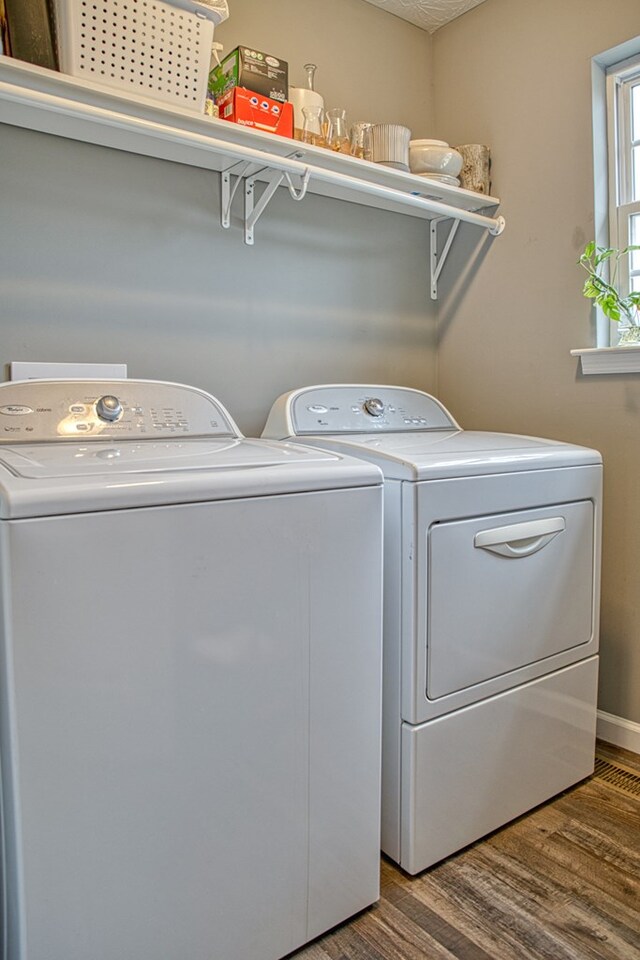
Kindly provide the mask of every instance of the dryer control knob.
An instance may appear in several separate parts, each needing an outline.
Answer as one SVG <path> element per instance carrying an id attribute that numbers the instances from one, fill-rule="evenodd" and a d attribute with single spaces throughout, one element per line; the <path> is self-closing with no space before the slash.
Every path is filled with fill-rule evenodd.
<path id="1" fill-rule="evenodd" d="M 381 417 L 384 413 L 384 404 L 379 398 L 369 398 L 364 403 L 364 410 L 373 417 Z"/>
<path id="2" fill-rule="evenodd" d="M 118 397 L 107 395 L 100 398 L 96 404 L 96 413 L 100 419 L 109 422 L 116 421 L 122 415 L 123 409 Z"/>

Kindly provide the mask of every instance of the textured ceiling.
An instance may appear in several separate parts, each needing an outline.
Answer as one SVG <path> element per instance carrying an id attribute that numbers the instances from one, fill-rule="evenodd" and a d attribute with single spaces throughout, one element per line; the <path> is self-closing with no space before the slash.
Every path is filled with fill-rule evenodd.
<path id="1" fill-rule="evenodd" d="M 463 14 L 485 0 L 365 0 L 370 3 L 410 22 L 432 33 L 440 27 Z"/>

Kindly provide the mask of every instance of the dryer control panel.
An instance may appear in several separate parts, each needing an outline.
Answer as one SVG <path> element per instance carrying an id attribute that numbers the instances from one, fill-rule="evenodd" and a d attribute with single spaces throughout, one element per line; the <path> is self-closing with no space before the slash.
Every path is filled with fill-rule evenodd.
<path id="1" fill-rule="evenodd" d="M 325 434 L 399 432 L 459 429 L 458 425 L 440 402 L 428 394 L 409 388 L 375 385 L 340 385 L 315 386 L 295 391 L 279 399 L 273 407 L 263 436 L 281 437 Z"/>
<path id="2" fill-rule="evenodd" d="M 145 439 L 161 439 L 173 437 L 241 437 L 239 430 L 223 406 L 209 394 L 185 385 L 152 381 L 127 380 L 35 380 L 0 383 L 0 443 L 41 442 L 64 440 Z"/>

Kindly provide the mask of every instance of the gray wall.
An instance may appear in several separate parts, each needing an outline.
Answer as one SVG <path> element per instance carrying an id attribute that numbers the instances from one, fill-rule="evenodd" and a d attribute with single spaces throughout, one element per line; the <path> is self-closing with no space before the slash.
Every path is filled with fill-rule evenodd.
<path id="1" fill-rule="evenodd" d="M 602 450 L 605 464 L 605 485 L 600 708 L 640 723 L 640 500 L 636 495 L 640 465 L 640 379 L 637 375 L 582 377 L 569 349 L 594 345 L 589 304 L 581 295 L 581 273 L 575 262 L 582 247 L 594 234 L 590 57 L 640 33 L 640 13 L 637 0 L 562 0 L 515 0 L 489 0 L 435 34 L 433 44 L 436 122 L 444 140 L 489 143 L 493 156 L 493 192 L 501 198 L 508 227 L 476 272 L 463 269 L 463 279 L 449 284 L 448 295 L 441 301 L 438 382 L 439 395 L 465 426 L 543 435 L 589 445 Z M 466 247 L 473 250 L 475 241 L 467 234 Z"/>
<path id="2" fill-rule="evenodd" d="M 6 127 L 0 127 L 2 226 L 0 233 L 0 301 L 2 305 L 0 360 L 127 361 L 130 376 L 191 382 L 220 396 L 246 433 L 260 432 L 272 401 L 280 392 L 305 383 L 339 381 L 401 381 L 417 387 L 435 388 L 435 311 L 429 299 L 426 276 L 428 224 L 411 218 L 311 196 L 296 204 L 282 190 L 257 225 L 255 247 L 245 247 L 237 220 L 228 232 L 220 228 L 218 174 Z M 337 91 L 359 92 L 345 104 L 365 117 L 393 107 L 385 79 L 362 40 L 365 31 L 399 63 L 410 48 L 419 62 L 420 89 L 408 89 L 402 119 L 416 124 L 428 111 L 430 39 L 423 31 L 357 0 L 334 0 L 319 7 L 313 0 L 279 0 L 278 4 L 232 0 L 233 19 L 219 31 L 226 49 L 243 41 L 301 64 L 316 56 Z"/>

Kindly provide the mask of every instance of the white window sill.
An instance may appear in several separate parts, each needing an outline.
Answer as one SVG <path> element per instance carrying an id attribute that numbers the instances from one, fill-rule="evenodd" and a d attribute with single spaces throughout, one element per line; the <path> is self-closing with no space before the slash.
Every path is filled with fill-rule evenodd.
<path id="1" fill-rule="evenodd" d="M 617 374 L 640 373 L 640 344 L 603 348 L 576 349 L 571 351 L 571 355 L 580 358 L 582 371 L 583 374 Z"/>

